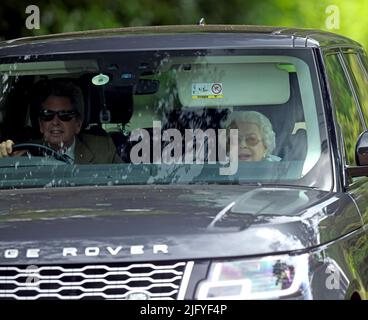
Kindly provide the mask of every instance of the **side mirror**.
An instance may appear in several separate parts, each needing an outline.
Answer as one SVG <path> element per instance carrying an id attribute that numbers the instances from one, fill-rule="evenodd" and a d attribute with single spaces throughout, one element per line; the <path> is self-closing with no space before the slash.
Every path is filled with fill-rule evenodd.
<path id="1" fill-rule="evenodd" d="M 355 150 L 355 154 L 356 162 L 357 166 L 350 166 L 346 167 L 347 174 L 351 177 L 351 178 L 356 177 L 368 176 L 368 131 L 364 131 L 366 132 L 361 133 L 357 141 Z"/>
<path id="2" fill-rule="evenodd" d="M 357 166 L 367 166 L 368 164 L 368 131 L 364 131 L 366 132 L 361 133 L 358 139 L 356 146 L 355 152 L 356 162 Z"/>

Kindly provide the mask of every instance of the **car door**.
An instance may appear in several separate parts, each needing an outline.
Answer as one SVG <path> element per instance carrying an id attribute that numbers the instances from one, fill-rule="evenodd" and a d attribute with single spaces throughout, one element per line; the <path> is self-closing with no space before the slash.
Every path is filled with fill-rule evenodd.
<path id="1" fill-rule="evenodd" d="M 362 59 L 366 59 L 364 52 L 352 49 L 345 49 L 341 51 L 342 61 L 346 66 L 346 75 L 350 80 L 350 86 L 356 102 L 355 106 L 358 110 L 362 124 L 362 127 L 367 131 L 368 115 L 368 74 Z M 348 190 L 355 200 L 361 213 L 364 224 L 368 224 L 368 177 L 358 177 L 360 178 L 355 178 L 349 186 Z M 354 155 L 355 153 L 355 146 L 354 148 Z"/>
<path id="2" fill-rule="evenodd" d="M 328 80 L 329 87 L 335 118 L 335 126 L 340 129 L 340 136 L 343 142 L 342 145 L 343 150 L 341 160 L 343 169 L 349 166 L 356 166 L 355 153 L 355 146 L 360 134 L 366 130 L 366 126 L 356 91 L 355 81 L 351 74 L 349 65 L 347 63 L 347 59 L 342 51 L 337 50 L 325 52 L 324 59 Z M 367 223 L 368 199 L 368 177 L 351 178 L 347 177 L 342 188 L 352 196 L 356 203 L 363 217 L 365 215 L 365 223 Z"/>
<path id="3" fill-rule="evenodd" d="M 368 114 L 368 87 L 364 84 L 368 79 L 362 68 L 363 64 L 359 60 L 359 53 L 352 49 L 343 50 L 336 49 L 325 52 L 324 59 L 335 121 L 335 127 L 340 135 L 342 142 L 340 148 L 341 159 L 337 160 L 342 162 L 339 167 L 343 170 L 342 174 L 345 178 L 341 187 L 341 191 L 346 193 L 350 196 L 361 216 L 363 225 L 368 226 L 368 177 L 360 177 L 352 178 L 347 176 L 345 168 L 349 166 L 356 166 L 355 152 L 355 148 L 359 135 L 367 129 L 366 122 L 366 117 Z M 352 266 L 357 270 L 357 274 L 363 275 L 367 273 L 368 251 L 367 228 L 358 226 L 355 235 L 350 237 L 345 245 L 342 245 L 341 249 L 346 252 L 346 256 Z M 367 289 L 367 279 L 361 279 L 366 291 Z M 343 223 L 348 224 L 350 219 L 346 219 Z M 347 212 L 347 215 L 351 214 L 354 209 L 350 209 L 350 213 Z"/>

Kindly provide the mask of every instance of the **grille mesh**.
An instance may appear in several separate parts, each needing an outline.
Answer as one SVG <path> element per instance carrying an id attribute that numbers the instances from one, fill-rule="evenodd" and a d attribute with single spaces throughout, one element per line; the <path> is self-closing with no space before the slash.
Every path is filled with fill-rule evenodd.
<path id="1" fill-rule="evenodd" d="M 0 266 L 0 299 L 24 299 L 28 300 L 39 299 L 142 299 L 146 298 L 153 299 L 176 299 L 178 294 L 186 265 L 185 261 L 171 264 L 165 263 L 122 264 L 100 265 L 27 266 L 12 266 L 6 267 Z"/>

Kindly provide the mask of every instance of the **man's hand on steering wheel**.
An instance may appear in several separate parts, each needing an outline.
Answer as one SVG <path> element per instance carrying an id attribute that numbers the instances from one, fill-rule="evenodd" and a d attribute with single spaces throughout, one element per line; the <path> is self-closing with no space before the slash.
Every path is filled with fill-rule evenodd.
<path id="1" fill-rule="evenodd" d="M 0 143 L 0 157 L 8 157 L 13 155 L 13 152 L 12 147 L 14 143 L 12 140 L 7 140 Z"/>
<path id="2" fill-rule="evenodd" d="M 25 155 L 28 151 L 29 150 L 13 150 L 13 148 L 14 142 L 11 140 L 7 140 L 0 143 L 0 158 L 2 157 L 17 156 L 21 156 Z"/>
<path id="3" fill-rule="evenodd" d="M 15 144 L 12 140 L 8 140 L 0 143 L 0 157 L 18 156 L 22 156 L 28 153 L 33 155 L 42 156 L 47 155 L 52 157 L 57 160 L 62 161 L 68 163 L 72 163 L 72 159 L 68 156 L 64 154 L 61 154 L 49 147 L 41 144 L 35 143 L 29 143 Z"/>

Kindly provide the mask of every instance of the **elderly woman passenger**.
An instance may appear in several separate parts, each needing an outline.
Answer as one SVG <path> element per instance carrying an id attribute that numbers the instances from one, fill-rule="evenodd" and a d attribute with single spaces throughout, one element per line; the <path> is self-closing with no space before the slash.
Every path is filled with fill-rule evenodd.
<path id="1" fill-rule="evenodd" d="M 235 111 L 230 113 L 223 126 L 228 130 L 233 129 L 238 129 L 238 160 L 245 161 L 259 161 L 263 160 L 270 161 L 280 161 L 281 158 L 271 154 L 275 148 L 275 134 L 270 121 L 267 117 L 260 113 L 255 111 Z"/>

